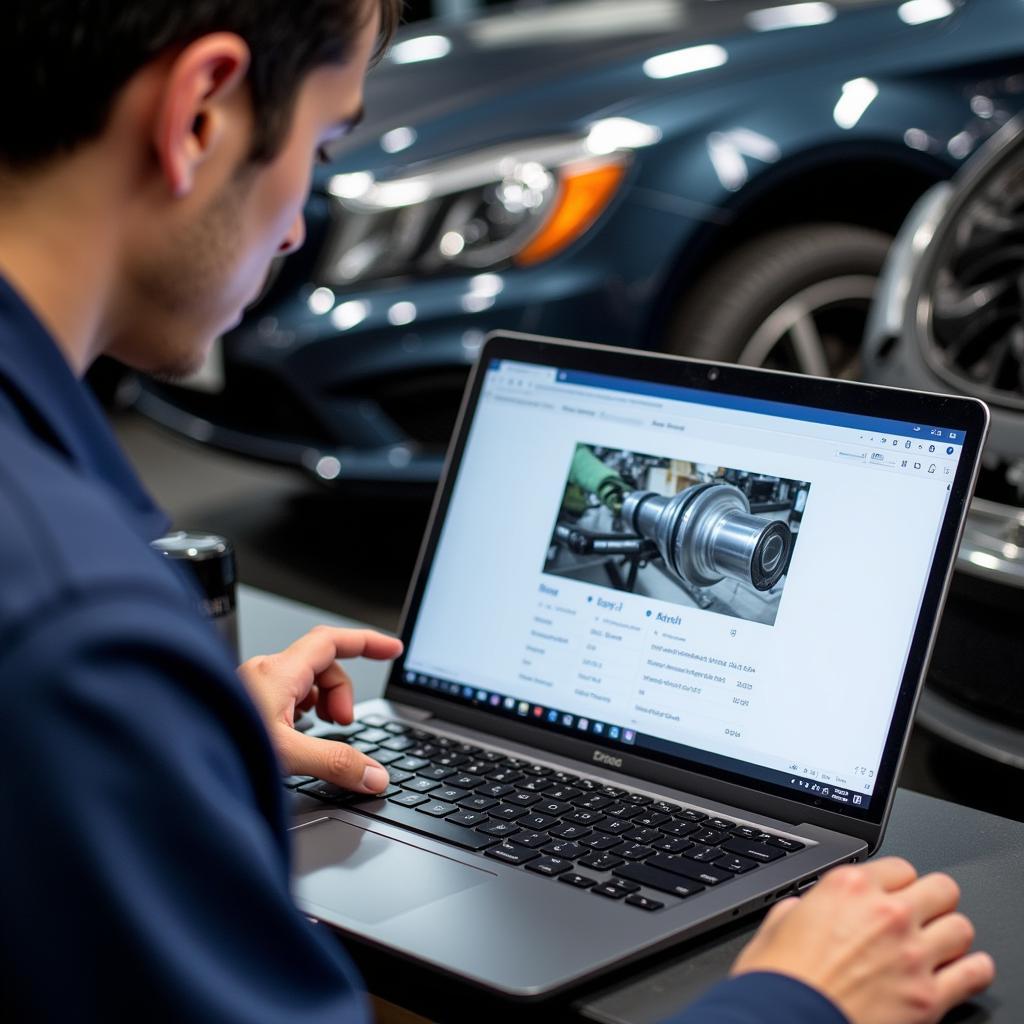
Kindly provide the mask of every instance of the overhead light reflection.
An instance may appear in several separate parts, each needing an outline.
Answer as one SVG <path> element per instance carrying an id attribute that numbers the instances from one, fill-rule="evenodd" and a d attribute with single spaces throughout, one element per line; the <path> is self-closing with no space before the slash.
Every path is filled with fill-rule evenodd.
<path id="1" fill-rule="evenodd" d="M 858 78 L 845 83 L 842 88 L 842 93 L 834 109 L 833 116 L 836 124 L 842 129 L 846 130 L 851 129 L 857 125 L 866 111 L 878 94 L 878 86 L 869 78 Z"/>
<path id="2" fill-rule="evenodd" d="M 367 194 L 374 185 L 374 176 L 368 172 L 355 172 L 357 173 L 339 174 L 334 176 L 328 181 L 327 189 L 330 194 L 340 199 L 357 199 Z"/>
<path id="3" fill-rule="evenodd" d="M 417 133 L 412 127 L 402 126 L 382 134 L 380 141 L 381 148 L 385 153 L 393 154 L 401 152 L 411 147 L 417 141 Z"/>
<path id="4" fill-rule="evenodd" d="M 331 322 L 337 329 L 342 331 L 351 329 L 363 322 L 369 314 L 370 310 L 369 303 L 361 300 L 351 300 L 337 306 L 331 315 Z"/>
<path id="5" fill-rule="evenodd" d="M 392 63 L 399 64 L 407 64 L 439 59 L 448 55 L 452 49 L 452 45 L 448 37 L 441 35 L 428 35 L 405 40 L 393 46 L 388 54 Z"/>
<path id="6" fill-rule="evenodd" d="M 307 301 L 308 308 L 314 315 L 325 315 L 333 309 L 335 304 L 335 294 L 331 289 L 324 287 L 319 287 L 312 292 Z"/>
<path id="7" fill-rule="evenodd" d="M 724 65 L 728 59 L 728 52 L 722 47 L 715 44 L 707 44 L 668 52 L 647 59 L 643 65 L 643 71 L 649 77 L 655 79 L 665 79 L 718 67 Z"/>
<path id="8" fill-rule="evenodd" d="M 595 155 L 606 155 L 622 150 L 631 150 L 656 144 L 661 139 L 662 133 L 657 127 L 623 117 L 611 117 L 594 122 L 590 127 L 585 143 L 588 150 Z"/>
<path id="9" fill-rule="evenodd" d="M 716 132 L 709 134 L 707 141 L 709 156 L 715 171 L 723 187 L 731 191 L 738 191 L 749 179 L 749 170 L 746 158 L 752 158 L 765 163 L 775 163 L 781 158 L 781 150 L 774 140 L 758 132 L 744 128 L 737 128 L 724 132 Z"/>
<path id="10" fill-rule="evenodd" d="M 825 2 L 804 2 L 753 11 L 747 15 L 747 22 L 756 31 L 771 31 L 788 28 L 816 26 L 829 23 L 835 19 L 837 13 L 832 4 Z"/>
<path id="11" fill-rule="evenodd" d="M 947 17 L 954 13 L 955 8 L 952 0 L 906 0 L 897 10 L 898 18 L 908 25 L 917 25 Z"/>
<path id="12" fill-rule="evenodd" d="M 393 304 L 389 309 L 387 314 L 387 318 L 390 324 L 394 326 L 405 326 L 413 322 L 416 318 L 418 314 L 416 304 L 406 301 Z"/>

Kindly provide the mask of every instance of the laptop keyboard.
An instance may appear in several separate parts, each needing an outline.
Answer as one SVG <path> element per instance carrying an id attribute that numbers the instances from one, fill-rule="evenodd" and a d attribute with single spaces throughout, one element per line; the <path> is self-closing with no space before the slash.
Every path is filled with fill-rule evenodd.
<path id="1" fill-rule="evenodd" d="M 663 909 L 659 893 L 685 899 L 803 849 L 805 845 L 790 838 L 590 778 L 559 770 L 378 716 L 369 716 L 326 735 L 367 753 L 386 766 L 392 783 L 383 795 L 355 795 L 327 782 L 303 776 L 285 779 L 285 785 L 297 791 L 412 830 L 493 859 L 645 911 Z"/>

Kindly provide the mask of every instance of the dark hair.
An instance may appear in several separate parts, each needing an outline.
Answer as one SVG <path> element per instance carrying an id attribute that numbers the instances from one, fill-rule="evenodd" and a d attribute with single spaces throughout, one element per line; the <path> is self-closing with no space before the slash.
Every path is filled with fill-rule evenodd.
<path id="1" fill-rule="evenodd" d="M 317 66 L 344 62 L 356 36 L 377 5 L 381 13 L 381 30 L 374 58 L 380 58 L 400 20 L 402 0 L 0 0 L 0 163 L 19 170 L 38 165 L 101 134 L 118 93 L 137 71 L 165 52 L 176 50 L 213 31 L 234 32 L 245 40 L 252 54 L 247 77 L 255 118 L 252 160 L 270 160 L 282 143 L 302 79 Z"/>

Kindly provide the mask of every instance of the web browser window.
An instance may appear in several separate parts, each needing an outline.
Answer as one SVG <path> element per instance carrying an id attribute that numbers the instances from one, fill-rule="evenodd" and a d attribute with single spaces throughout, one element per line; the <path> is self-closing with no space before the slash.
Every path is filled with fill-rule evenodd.
<path id="1" fill-rule="evenodd" d="M 494 361 L 488 369 L 404 663 L 405 681 L 553 728 L 799 788 L 855 808 L 869 805 L 963 440 L 960 431 L 506 361 Z"/>

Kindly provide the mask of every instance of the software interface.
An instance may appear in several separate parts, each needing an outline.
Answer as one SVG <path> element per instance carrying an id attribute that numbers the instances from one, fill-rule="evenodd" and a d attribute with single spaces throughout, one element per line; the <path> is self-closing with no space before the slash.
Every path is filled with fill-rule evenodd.
<path id="1" fill-rule="evenodd" d="M 486 376 L 406 657 L 405 680 L 603 742 L 629 744 L 801 789 L 850 807 L 868 807 L 964 437 L 962 432 L 519 363 L 494 361 Z"/>

